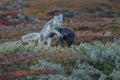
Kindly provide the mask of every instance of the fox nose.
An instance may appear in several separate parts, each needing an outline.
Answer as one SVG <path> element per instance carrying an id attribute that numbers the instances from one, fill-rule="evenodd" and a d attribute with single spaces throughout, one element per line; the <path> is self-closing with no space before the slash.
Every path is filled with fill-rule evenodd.
<path id="1" fill-rule="evenodd" d="M 62 24 L 58 24 L 58 27 L 62 27 L 64 25 Z"/>
<path id="2" fill-rule="evenodd" d="M 61 27 L 63 25 L 60 23 L 58 23 L 58 27 Z"/>

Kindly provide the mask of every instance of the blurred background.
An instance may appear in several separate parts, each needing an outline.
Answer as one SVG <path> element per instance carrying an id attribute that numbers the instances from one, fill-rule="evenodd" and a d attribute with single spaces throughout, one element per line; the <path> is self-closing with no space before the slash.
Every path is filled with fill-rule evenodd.
<path id="1" fill-rule="evenodd" d="M 113 37 L 117 37 L 118 38 L 120 34 L 120 25 L 119 27 L 120 21 L 120 0 L 73 0 L 75 1 L 71 0 L 1 0 L 0 3 L 0 40 L 1 42 L 10 41 L 19 40 L 22 35 L 27 34 L 31 32 L 39 32 L 40 30 L 48 20 L 52 18 L 56 15 L 63 14 L 64 22 L 64 26 L 73 28 L 76 32 L 77 37 L 76 38 L 76 44 L 79 44 L 81 40 L 82 42 L 85 41 L 90 42 L 94 40 L 99 40 L 103 42 L 105 42 L 113 40 Z"/>

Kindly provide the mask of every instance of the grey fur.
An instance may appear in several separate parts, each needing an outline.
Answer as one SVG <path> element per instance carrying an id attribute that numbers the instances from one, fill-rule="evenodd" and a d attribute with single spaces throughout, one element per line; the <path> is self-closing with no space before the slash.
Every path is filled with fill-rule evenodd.
<path id="1" fill-rule="evenodd" d="M 22 36 L 21 40 L 22 38 L 22 41 L 37 40 L 41 43 L 44 44 L 46 41 L 48 45 L 50 45 L 52 37 L 51 38 L 51 33 L 54 33 L 58 35 L 58 37 L 63 36 L 56 30 L 54 29 L 57 27 L 61 27 L 62 23 L 59 23 L 63 21 L 58 21 L 63 19 L 58 19 L 58 18 L 56 15 L 55 17 L 47 22 L 42 29 L 40 33 L 32 33 Z M 62 15 L 58 15 L 60 16 Z M 63 17 L 61 17 L 61 18 L 62 18 Z"/>

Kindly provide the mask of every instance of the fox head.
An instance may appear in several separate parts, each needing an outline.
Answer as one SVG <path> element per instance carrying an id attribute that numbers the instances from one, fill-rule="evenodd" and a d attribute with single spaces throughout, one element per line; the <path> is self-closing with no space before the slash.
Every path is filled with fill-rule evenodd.
<path id="1" fill-rule="evenodd" d="M 57 27 L 61 26 L 61 25 L 59 21 L 57 16 L 56 15 L 53 19 L 53 23 L 55 27 Z"/>
<path id="2" fill-rule="evenodd" d="M 61 14 L 57 16 L 58 20 L 62 27 L 63 25 L 63 15 Z"/>
<path id="3" fill-rule="evenodd" d="M 53 23 L 55 25 L 57 26 L 55 27 L 62 27 L 63 25 L 63 15 L 61 14 L 57 16 L 55 16 L 53 20 L 54 20 Z"/>

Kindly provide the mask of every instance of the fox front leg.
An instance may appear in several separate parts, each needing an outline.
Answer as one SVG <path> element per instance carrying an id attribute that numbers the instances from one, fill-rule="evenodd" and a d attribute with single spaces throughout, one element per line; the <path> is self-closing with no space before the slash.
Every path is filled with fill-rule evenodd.
<path id="1" fill-rule="evenodd" d="M 59 36 L 57 37 L 62 37 L 62 35 L 57 31 L 55 30 L 51 31 Z"/>
<path id="2" fill-rule="evenodd" d="M 50 46 L 51 42 L 51 37 L 47 38 L 47 45 Z"/>
<path id="3" fill-rule="evenodd" d="M 39 37 L 39 41 L 38 39 L 39 43 L 42 43 L 43 45 L 44 39 L 43 35 L 40 35 Z"/>

